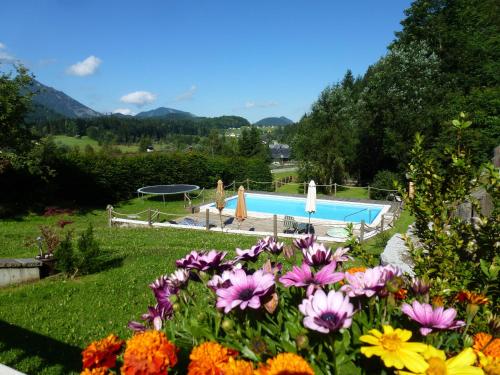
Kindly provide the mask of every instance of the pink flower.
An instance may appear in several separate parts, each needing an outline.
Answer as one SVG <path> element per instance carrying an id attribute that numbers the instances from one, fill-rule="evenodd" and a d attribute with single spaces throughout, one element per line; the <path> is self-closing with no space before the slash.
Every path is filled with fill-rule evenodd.
<path id="1" fill-rule="evenodd" d="M 261 305 L 261 298 L 265 297 L 272 291 L 274 284 L 274 276 L 261 270 L 256 271 L 253 275 L 247 275 L 244 270 L 236 270 L 230 275 L 229 280 L 232 286 L 217 289 L 216 293 L 218 297 L 217 302 L 217 308 L 223 308 L 225 313 L 227 313 L 238 306 L 243 310 L 249 307 L 253 309 L 258 309 Z"/>
<path id="2" fill-rule="evenodd" d="M 180 268 L 191 269 L 195 269 L 201 271 L 207 271 L 211 270 L 218 269 L 221 264 L 222 259 L 226 256 L 227 252 L 223 252 L 212 250 L 208 252 L 204 251 L 198 253 L 197 251 L 193 251 L 185 257 L 176 261 L 176 265 Z"/>
<path id="3" fill-rule="evenodd" d="M 323 244 L 313 243 L 312 245 L 306 248 L 302 248 L 303 256 L 304 256 L 304 260 L 308 265 L 313 266 L 320 266 L 325 265 L 330 263 L 332 256 L 331 249 L 327 249 Z"/>
<path id="4" fill-rule="evenodd" d="M 343 247 L 338 247 L 334 253 L 332 257 L 332 260 L 338 263 L 341 262 L 345 262 L 351 259 L 353 258 L 347 255 L 345 255 L 349 252 L 350 248 L 349 247 L 341 248 Z"/>
<path id="5" fill-rule="evenodd" d="M 173 307 L 170 302 L 162 305 L 157 305 L 154 307 L 148 306 L 148 312 L 142 315 L 142 319 L 149 323 L 153 325 L 154 329 L 159 330 L 162 328 L 163 321 L 167 319 L 171 319 L 173 315 Z"/>
<path id="6" fill-rule="evenodd" d="M 353 309 L 353 305 L 349 302 L 349 297 L 340 292 L 330 291 L 327 296 L 324 291 L 320 289 L 313 294 L 308 299 L 304 299 L 299 306 L 300 311 L 305 317 L 303 321 L 304 326 L 310 329 L 323 333 L 329 333 L 344 328 L 350 327 L 352 323 Z"/>
<path id="7" fill-rule="evenodd" d="M 465 322 L 459 320 L 455 321 L 455 318 L 457 313 L 455 309 L 451 308 L 445 309 L 442 307 L 436 307 L 435 309 L 429 304 L 421 304 L 417 301 L 413 301 L 412 306 L 406 303 L 402 305 L 401 309 L 404 314 L 408 315 L 411 319 L 416 321 L 421 324 L 420 333 L 425 336 L 432 332 L 435 329 L 442 330 L 459 328 L 465 325 Z"/>
<path id="8" fill-rule="evenodd" d="M 309 265 L 304 262 L 300 267 L 294 266 L 292 270 L 279 279 L 280 282 L 287 287 L 293 286 L 300 287 L 307 287 L 306 295 L 309 296 L 313 293 L 315 289 L 320 288 L 326 285 L 335 283 L 343 279 L 345 275 L 341 272 L 334 272 L 337 264 L 333 262 L 323 267 L 320 271 L 313 274 Z"/>
<path id="9" fill-rule="evenodd" d="M 265 251 L 266 251 L 270 252 L 274 254 L 280 254 L 282 251 L 284 247 L 284 243 L 282 242 L 277 242 L 274 237 L 271 236 L 267 236 L 259 241 L 258 245 Z"/>
<path id="10" fill-rule="evenodd" d="M 235 259 L 236 263 L 238 261 L 254 261 L 258 259 L 259 254 L 263 252 L 264 248 L 260 245 L 263 245 L 259 242 L 258 244 L 253 246 L 249 249 L 244 250 L 237 248 L 236 251 L 237 256 Z"/>
<path id="11" fill-rule="evenodd" d="M 159 304 L 167 303 L 166 301 L 170 302 L 169 297 L 174 294 L 177 294 L 179 288 L 175 286 L 168 280 L 170 279 L 166 276 L 161 276 L 148 286 L 151 288 L 158 303 Z"/>
<path id="12" fill-rule="evenodd" d="M 401 276 L 401 271 L 397 268 L 390 266 L 378 266 L 376 267 L 367 269 L 365 272 L 357 272 L 353 274 L 346 272 L 345 277 L 346 285 L 342 286 L 341 290 L 347 294 L 350 298 L 362 296 L 371 297 L 377 294 L 383 296 L 388 293 L 384 289 L 386 283 L 396 277 Z"/>
<path id="13" fill-rule="evenodd" d="M 305 249 L 311 246 L 315 243 L 316 239 L 316 237 L 312 234 L 304 236 L 302 238 L 293 240 L 294 245 L 299 249 Z"/>

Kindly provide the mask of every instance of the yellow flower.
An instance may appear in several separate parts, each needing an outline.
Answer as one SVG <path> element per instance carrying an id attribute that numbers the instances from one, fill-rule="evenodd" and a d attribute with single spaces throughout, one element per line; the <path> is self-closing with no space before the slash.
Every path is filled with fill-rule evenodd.
<path id="1" fill-rule="evenodd" d="M 267 360 L 266 364 L 261 364 L 261 366 L 255 371 L 255 375 L 314 375 L 314 371 L 307 362 L 300 356 L 296 354 L 292 353 L 281 353 L 275 357 Z"/>
<path id="2" fill-rule="evenodd" d="M 446 360 L 446 356 L 444 352 L 429 345 L 426 350 L 422 354 L 427 363 L 427 367 L 425 371 L 417 372 L 398 371 L 398 375 L 476 375 L 480 375 L 484 374 L 483 370 L 473 366 L 476 361 L 476 356 L 473 350 L 470 347 L 464 350 L 456 356 Z"/>
<path id="3" fill-rule="evenodd" d="M 364 335 L 360 337 L 360 341 L 373 345 L 361 347 L 361 353 L 369 358 L 374 355 L 381 357 L 386 367 L 394 367 L 397 369 L 402 369 L 405 367 L 414 372 L 422 372 L 428 367 L 427 363 L 419 353 L 423 352 L 427 346 L 421 343 L 406 342 L 411 338 L 411 331 L 399 329 L 395 329 L 388 325 L 383 325 L 384 334 L 375 329 L 369 331 L 370 335 Z"/>
<path id="4" fill-rule="evenodd" d="M 483 370 L 486 375 L 500 375 L 500 358 L 496 358 L 489 356 L 484 355 L 481 351 L 478 354 L 480 366 L 481 366 Z"/>

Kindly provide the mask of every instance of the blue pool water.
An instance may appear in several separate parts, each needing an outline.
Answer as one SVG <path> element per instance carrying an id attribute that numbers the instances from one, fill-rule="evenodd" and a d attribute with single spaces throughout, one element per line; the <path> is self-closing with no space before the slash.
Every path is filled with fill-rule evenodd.
<path id="1" fill-rule="evenodd" d="M 368 224 L 372 223 L 383 208 L 381 205 L 341 202 L 337 201 L 317 200 L 316 205 L 317 211 L 311 215 L 311 219 L 319 219 L 341 221 L 360 223 L 362 219 Z M 305 198 L 293 197 L 284 197 L 276 196 L 245 193 L 247 211 L 270 214 L 284 215 L 288 215 L 296 217 L 308 217 L 308 213 L 305 210 Z M 237 201 L 236 197 L 226 200 L 226 209 L 235 209 Z"/>

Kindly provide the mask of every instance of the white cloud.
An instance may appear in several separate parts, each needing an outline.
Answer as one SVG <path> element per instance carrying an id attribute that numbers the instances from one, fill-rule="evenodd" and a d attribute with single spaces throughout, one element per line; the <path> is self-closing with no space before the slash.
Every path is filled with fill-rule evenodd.
<path id="1" fill-rule="evenodd" d="M 125 108 L 118 108 L 112 111 L 113 114 L 117 114 L 130 115 L 135 115 L 135 111 L 134 113 L 131 109 Z"/>
<path id="2" fill-rule="evenodd" d="M 7 46 L 5 44 L 0 42 L 0 62 L 7 63 L 13 63 L 17 61 L 17 60 L 14 56 L 4 50 L 8 49 L 7 48 Z"/>
<path id="3" fill-rule="evenodd" d="M 84 60 L 75 64 L 70 66 L 67 70 L 67 74 L 79 76 L 85 76 L 94 74 L 99 66 L 101 64 L 102 60 L 92 55 Z"/>
<path id="4" fill-rule="evenodd" d="M 257 103 L 253 101 L 247 101 L 244 106 L 246 109 L 261 108 L 268 108 L 277 106 L 279 104 L 275 101 L 269 101 L 258 103 Z"/>
<path id="5" fill-rule="evenodd" d="M 146 91 L 136 91 L 123 96 L 122 96 L 120 100 L 125 103 L 134 104 L 138 106 L 142 106 L 153 102 L 156 100 L 156 95 L 150 92 Z"/>
<path id="6" fill-rule="evenodd" d="M 197 87 L 196 85 L 192 85 L 188 90 L 178 95 L 175 99 L 176 101 L 180 101 L 191 100 L 196 92 L 197 92 Z"/>

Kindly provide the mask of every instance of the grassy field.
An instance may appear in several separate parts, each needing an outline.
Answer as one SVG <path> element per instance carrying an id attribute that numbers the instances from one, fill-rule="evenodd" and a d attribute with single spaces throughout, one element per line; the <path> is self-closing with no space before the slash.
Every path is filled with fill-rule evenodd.
<path id="1" fill-rule="evenodd" d="M 201 231 L 180 230 L 167 228 L 155 229 L 108 228 L 106 212 L 103 208 L 78 212 L 71 216 L 49 217 L 33 215 L 2 221 L 0 228 L 0 257 L 30 257 L 36 254 L 36 247 L 24 245 L 38 235 L 39 225 L 53 225 L 60 219 L 75 221 L 64 229 L 80 233 L 90 222 L 94 227 L 96 236 L 103 250 L 112 254 L 115 260 L 113 264 L 99 273 L 72 279 L 55 276 L 33 283 L 0 289 L 0 362 L 30 374 L 69 374 L 80 372 L 80 351 L 90 342 L 113 332 L 125 338 L 131 335 L 125 326 L 130 319 L 137 320 L 148 304 L 153 304 L 153 297 L 147 285 L 161 274 L 172 272 L 174 268 L 174 261 L 194 249 L 213 249 L 233 251 L 237 247 L 245 248 L 255 243 L 256 238 Z M 165 205 L 159 200 L 145 200 L 135 199 L 115 207 L 118 212 L 135 213 L 150 207 L 182 215 L 186 212 L 181 201 L 168 201 Z M 367 251 L 379 253 L 387 238 L 366 241 Z M 406 226 L 412 219 L 405 214 L 393 231 L 404 231 Z"/>
<path id="2" fill-rule="evenodd" d="M 358 187 L 343 188 L 342 190 L 338 187 L 336 197 L 343 198 L 369 199 L 368 193 L 367 189 Z M 291 183 L 279 187 L 277 191 L 282 193 L 297 194 L 303 192 L 302 186 L 296 183 Z M 273 173 L 273 180 L 275 181 L 283 178 L 289 176 L 297 177 L 299 174 L 295 171 L 293 172 L 281 172 Z M 318 194 L 318 197 L 320 197 L 324 194 Z"/>
<path id="3" fill-rule="evenodd" d="M 93 147 L 95 151 L 102 149 L 98 142 L 92 139 L 87 136 L 83 136 L 79 138 L 63 135 L 57 135 L 53 136 L 54 142 L 59 145 L 62 145 L 72 147 L 77 147 L 83 150 L 85 146 L 89 145 Z M 112 147 L 119 150 L 124 153 L 135 153 L 139 151 L 138 145 L 136 144 L 129 145 L 123 144 L 115 144 L 117 145 L 112 145 Z M 162 151 L 166 148 L 166 144 L 156 143 L 152 143 L 156 151 Z"/>

